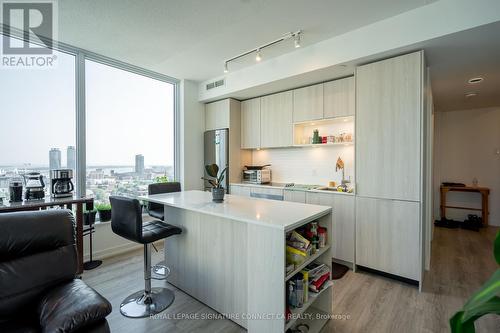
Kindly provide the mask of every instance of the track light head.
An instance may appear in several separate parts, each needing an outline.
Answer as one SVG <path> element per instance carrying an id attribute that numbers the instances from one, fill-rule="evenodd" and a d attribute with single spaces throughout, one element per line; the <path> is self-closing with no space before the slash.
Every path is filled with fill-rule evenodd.
<path id="1" fill-rule="evenodd" d="M 256 52 L 256 56 L 255 60 L 258 62 L 260 62 L 262 59 L 260 52 L 260 49 L 257 49 Z"/>
<path id="2" fill-rule="evenodd" d="M 296 33 L 298 34 L 295 34 L 294 40 L 294 44 L 295 48 L 300 48 L 301 46 L 300 41 L 301 43 L 300 38 L 300 33 Z"/>
<path id="3" fill-rule="evenodd" d="M 228 73 L 229 72 L 228 67 L 228 65 L 226 61 L 224 64 L 224 73 Z"/>

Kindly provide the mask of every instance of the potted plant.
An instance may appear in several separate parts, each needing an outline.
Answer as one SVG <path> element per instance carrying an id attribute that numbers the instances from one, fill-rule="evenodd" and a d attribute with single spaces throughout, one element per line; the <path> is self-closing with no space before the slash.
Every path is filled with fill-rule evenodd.
<path id="1" fill-rule="evenodd" d="M 111 205 L 108 203 L 103 203 L 96 205 L 97 212 L 99 213 L 99 218 L 101 222 L 106 222 L 111 220 Z"/>
<path id="2" fill-rule="evenodd" d="M 154 182 L 157 183 L 165 183 L 169 182 L 169 180 L 168 176 L 164 175 L 165 176 L 159 176 L 155 177 Z"/>
<path id="3" fill-rule="evenodd" d="M 87 225 L 93 225 L 95 222 L 97 210 L 95 209 L 91 209 L 93 210 L 86 210 L 84 213 L 84 224 Z"/>
<path id="4" fill-rule="evenodd" d="M 497 269 L 490 278 L 482 287 L 473 294 L 461 309 L 450 319 L 451 333 L 475 333 L 475 327 L 474 322 L 485 315 L 493 314 L 500 315 L 500 268 Z M 500 231 L 498 231 L 494 243 L 494 257 L 498 265 L 500 266 Z"/>
<path id="5" fill-rule="evenodd" d="M 223 169 L 219 174 L 219 168 L 217 164 L 212 164 L 204 166 L 207 173 L 211 178 L 202 177 L 201 178 L 208 181 L 212 187 L 212 194 L 214 202 L 222 202 L 224 199 L 225 190 L 222 185 L 225 175 L 227 168 Z"/>

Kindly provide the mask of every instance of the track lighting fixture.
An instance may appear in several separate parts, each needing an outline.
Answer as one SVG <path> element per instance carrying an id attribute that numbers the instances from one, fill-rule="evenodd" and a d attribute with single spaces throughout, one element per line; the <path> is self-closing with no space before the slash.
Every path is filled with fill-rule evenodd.
<path id="1" fill-rule="evenodd" d="M 255 60 L 258 62 L 260 62 L 262 60 L 260 52 L 260 51 L 259 47 L 256 51 L 256 56 Z"/>
<path id="2" fill-rule="evenodd" d="M 303 31 L 299 30 L 295 32 L 290 32 L 275 40 L 262 45 L 258 47 L 248 51 L 226 60 L 224 63 L 224 73 L 228 73 L 228 66 L 229 62 L 230 62 L 253 53 L 256 53 L 255 61 L 259 62 L 262 60 L 261 51 L 265 48 L 281 42 L 288 39 L 294 39 L 294 44 L 295 48 L 299 48 L 301 45 L 301 36 L 302 32 Z"/>
<path id="3" fill-rule="evenodd" d="M 301 46 L 300 41 L 300 34 L 296 34 L 294 38 L 294 44 L 295 48 L 299 48 Z"/>

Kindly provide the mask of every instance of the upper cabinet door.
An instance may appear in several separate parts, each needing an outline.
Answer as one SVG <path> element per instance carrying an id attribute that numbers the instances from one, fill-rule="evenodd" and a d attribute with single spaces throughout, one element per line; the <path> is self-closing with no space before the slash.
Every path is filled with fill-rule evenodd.
<path id="1" fill-rule="evenodd" d="M 305 121 L 323 119 L 323 83 L 315 85 L 293 90 L 293 122 L 301 122 Z"/>
<path id="2" fill-rule="evenodd" d="M 229 99 L 223 100 L 211 103 L 205 105 L 205 130 L 212 130 L 224 128 L 229 128 L 229 110 L 230 108 L 229 103 Z"/>
<path id="3" fill-rule="evenodd" d="M 293 109 L 293 96 L 292 91 L 288 91 L 280 93 L 261 97 L 261 147 L 267 148 L 272 147 L 284 147 L 293 145 L 292 111 Z"/>
<path id="4" fill-rule="evenodd" d="M 345 116 L 351 116 L 355 114 L 355 90 L 354 77 L 347 78 L 324 83 L 324 118 L 329 118 Z"/>
<path id="5" fill-rule="evenodd" d="M 358 67 L 356 77 L 356 189 L 359 196 L 416 201 L 420 200 L 421 166 L 422 69 L 423 59 L 422 51 Z"/>
<path id="6" fill-rule="evenodd" d="M 251 149 L 260 148 L 261 145 L 260 141 L 261 133 L 261 98 L 256 98 L 248 100 L 241 102 L 241 148 L 247 149 Z"/>

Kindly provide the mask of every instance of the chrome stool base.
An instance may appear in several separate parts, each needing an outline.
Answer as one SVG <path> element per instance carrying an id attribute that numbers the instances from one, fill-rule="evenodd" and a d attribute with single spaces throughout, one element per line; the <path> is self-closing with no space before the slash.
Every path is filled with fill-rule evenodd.
<path id="1" fill-rule="evenodd" d="M 163 260 L 156 264 L 157 265 L 152 266 L 151 278 L 157 280 L 165 280 L 170 274 L 170 269 L 166 264 L 165 260 Z"/>
<path id="2" fill-rule="evenodd" d="M 174 294 L 171 290 L 164 288 L 152 288 L 150 293 L 147 297 L 144 290 L 136 292 L 128 296 L 120 305 L 120 311 L 122 315 L 132 318 L 142 318 L 157 314 L 168 308 L 173 302 L 175 298 Z"/>

